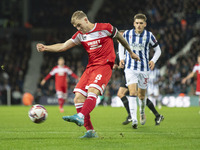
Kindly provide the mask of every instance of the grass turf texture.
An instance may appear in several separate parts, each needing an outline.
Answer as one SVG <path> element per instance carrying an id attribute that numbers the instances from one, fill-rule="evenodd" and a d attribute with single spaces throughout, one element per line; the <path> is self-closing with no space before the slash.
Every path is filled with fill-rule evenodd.
<path id="1" fill-rule="evenodd" d="M 28 116 L 28 111 L 31 107 L 21 106 L 0 106 L 0 150 L 30 150 L 34 149 L 43 150 L 64 150 L 82 150 L 86 149 L 91 150 L 95 149 L 99 150 L 120 149 L 126 150 L 130 149 L 143 150 L 157 150 L 155 149 L 162 150 L 185 149 L 189 150 L 194 149 L 194 150 L 199 149 L 200 143 L 200 107 L 180 108 L 171 108 L 163 107 L 159 112 L 164 115 L 165 119 L 160 126 L 155 126 L 154 116 L 147 107 L 145 111 L 147 119 L 146 124 L 142 126 L 139 123 L 138 129 L 132 129 L 131 124 L 126 125 L 122 125 L 122 123 L 125 119 L 127 115 L 124 108 L 116 108 L 99 106 L 94 109 L 91 115 L 94 127 L 100 138 L 92 139 L 79 139 L 80 136 L 84 135 L 85 131 L 85 127 L 79 127 L 73 123 L 66 122 L 62 120 L 62 115 L 72 115 L 76 113 L 74 106 L 65 106 L 65 113 L 60 113 L 57 106 L 45 106 L 48 112 L 48 118 L 43 124 L 36 124 L 31 121 Z"/>

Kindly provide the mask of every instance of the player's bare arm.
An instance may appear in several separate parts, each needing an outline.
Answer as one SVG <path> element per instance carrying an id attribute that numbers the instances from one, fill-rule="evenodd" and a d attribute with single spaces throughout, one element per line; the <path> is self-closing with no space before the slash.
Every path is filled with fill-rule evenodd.
<path id="1" fill-rule="evenodd" d="M 181 83 L 184 84 L 185 84 L 187 80 L 193 77 L 195 73 L 193 72 L 192 71 L 189 75 L 182 79 Z"/>
<path id="2" fill-rule="evenodd" d="M 114 70 L 118 69 L 120 67 L 116 64 L 114 64 L 113 67 Z"/>
<path id="3" fill-rule="evenodd" d="M 67 50 L 77 45 L 70 39 L 68 40 L 64 43 L 59 43 L 51 45 L 43 45 L 45 44 L 38 43 L 36 47 L 37 47 L 38 52 L 42 52 L 46 51 L 51 52 L 62 52 Z"/>
<path id="4" fill-rule="evenodd" d="M 43 79 L 40 84 L 41 84 L 42 87 L 46 82 L 46 81 L 47 80 Z"/>
<path id="5" fill-rule="evenodd" d="M 130 54 L 131 58 L 137 60 L 135 61 L 140 61 L 140 58 L 133 52 L 132 52 L 128 43 L 120 33 L 121 32 L 117 32 L 116 36 L 115 37 L 125 48 Z"/>

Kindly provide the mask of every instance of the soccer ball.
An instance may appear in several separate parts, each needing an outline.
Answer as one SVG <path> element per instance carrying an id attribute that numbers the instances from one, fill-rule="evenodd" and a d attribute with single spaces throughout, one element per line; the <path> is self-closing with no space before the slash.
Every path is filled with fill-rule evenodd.
<path id="1" fill-rule="evenodd" d="M 29 109 L 28 115 L 32 122 L 33 121 L 35 123 L 40 123 L 44 122 L 47 118 L 48 114 L 47 111 L 44 106 L 43 106 L 39 104 L 35 104 L 37 105 L 33 105 L 30 110 Z"/>

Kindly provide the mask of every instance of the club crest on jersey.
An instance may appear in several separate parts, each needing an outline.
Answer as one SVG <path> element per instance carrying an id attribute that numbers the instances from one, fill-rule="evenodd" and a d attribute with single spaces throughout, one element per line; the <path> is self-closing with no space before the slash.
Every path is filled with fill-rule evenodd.
<path id="1" fill-rule="evenodd" d="M 103 36 L 102 32 L 98 32 L 98 37 L 103 37 Z"/>

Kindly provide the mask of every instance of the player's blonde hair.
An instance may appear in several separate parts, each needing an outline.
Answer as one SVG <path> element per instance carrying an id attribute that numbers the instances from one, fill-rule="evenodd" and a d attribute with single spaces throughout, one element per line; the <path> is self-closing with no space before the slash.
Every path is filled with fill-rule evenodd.
<path id="1" fill-rule="evenodd" d="M 79 11 L 75 11 L 72 16 L 71 19 L 71 24 L 74 24 L 76 22 L 74 21 L 78 19 L 79 20 L 83 18 L 83 17 L 87 17 L 87 16 L 83 11 L 77 10 Z"/>
<path id="2" fill-rule="evenodd" d="M 134 16 L 134 21 L 137 19 L 143 19 L 146 23 L 147 18 L 146 15 L 145 15 L 141 13 L 137 14 Z"/>

